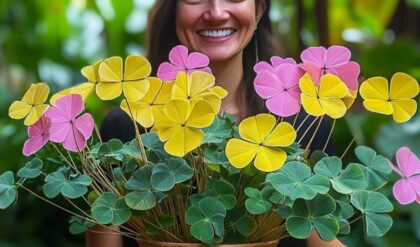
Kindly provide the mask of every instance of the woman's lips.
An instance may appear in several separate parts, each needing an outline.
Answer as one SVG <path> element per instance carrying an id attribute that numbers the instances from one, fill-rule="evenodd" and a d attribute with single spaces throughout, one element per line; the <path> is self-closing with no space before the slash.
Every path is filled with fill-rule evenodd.
<path id="1" fill-rule="evenodd" d="M 236 31 L 235 29 L 227 28 L 226 29 L 208 30 L 204 29 L 197 32 L 201 39 L 208 43 L 217 43 L 224 42 L 231 38 L 234 34 Z"/>

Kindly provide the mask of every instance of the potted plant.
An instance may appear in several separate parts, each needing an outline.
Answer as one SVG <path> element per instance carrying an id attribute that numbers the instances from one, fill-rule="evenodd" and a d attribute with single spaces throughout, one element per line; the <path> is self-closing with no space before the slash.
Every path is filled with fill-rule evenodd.
<path id="1" fill-rule="evenodd" d="M 350 50 L 340 46 L 307 48 L 301 55 L 302 63 L 298 64 L 291 58 L 272 57 L 271 63 L 261 62 L 255 66 L 255 90 L 263 98 L 270 113 L 263 113 L 238 121 L 232 114 L 219 114 L 222 99 L 228 94 L 225 89 L 215 85 L 215 79 L 208 67 L 208 59 L 200 53 L 188 54 L 185 47 L 177 46 L 170 57 L 181 56 L 159 66 L 157 77 L 150 77 L 151 67 L 146 58 L 136 55 L 128 56 L 124 63 L 121 57 L 107 58 L 82 69 L 86 82 L 53 95 L 47 104 L 49 89 L 46 83 L 33 83 L 21 100 L 10 105 L 9 116 L 15 119 L 23 119 L 28 128 L 29 139 L 24 143 L 23 154 L 32 157 L 17 173 L 7 171 L 0 176 L 0 208 L 5 209 L 17 200 L 18 190 L 23 190 L 71 214 L 70 232 L 82 233 L 96 224 L 138 241 L 141 246 L 194 246 L 211 245 L 276 246 L 279 240 L 288 236 L 305 239 L 314 231 L 326 241 L 350 234 L 352 222 L 363 220 L 365 236 L 381 237 L 392 227 L 392 219 L 388 214 L 394 207 L 379 189 L 387 183 L 387 175 L 394 170 L 403 177 L 394 186 L 394 195 L 401 204 L 420 203 L 420 161 L 408 148 L 401 148 L 397 154 L 398 168 L 369 147 L 358 146 L 353 150 L 358 160 L 348 164 L 343 164 L 342 157 L 328 156 L 325 151 L 335 124 L 333 124 L 323 150 L 310 150 L 311 145 L 324 118 L 338 119 L 345 115 L 359 92 L 367 110 L 393 116 L 396 122 L 407 122 L 416 112 L 415 98 L 420 90 L 417 81 L 405 73 L 396 73 L 389 82 L 383 77 L 369 78 L 358 87 L 359 66 L 350 60 Z M 132 118 L 137 137 L 127 144 L 115 139 L 102 143 L 92 116 L 84 112 L 85 101 L 95 93 L 102 101 L 122 98 L 120 107 Z M 42 194 L 31 189 L 33 181 L 43 183 Z M 302 140 L 312 127 L 312 134 L 307 145 L 302 147 Z M 61 196 L 69 203 L 64 206 L 51 200 Z M 307 114 L 303 121 L 297 121 L 299 114 Z M 307 130 L 302 131 L 305 121 L 310 124 Z M 196 63 L 186 63 L 187 59 Z"/>

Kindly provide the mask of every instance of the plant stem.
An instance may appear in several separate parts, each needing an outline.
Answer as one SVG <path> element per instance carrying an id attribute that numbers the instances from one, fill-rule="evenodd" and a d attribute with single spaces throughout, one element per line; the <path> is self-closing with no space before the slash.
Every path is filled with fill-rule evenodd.
<path id="1" fill-rule="evenodd" d="M 141 152 L 144 165 L 147 164 L 147 158 L 143 143 L 142 142 L 139 130 L 137 124 L 137 123 L 132 112 L 130 105 L 128 102 L 129 101 L 125 98 L 126 103 L 130 113 L 131 119 L 132 119 L 135 130 L 135 137 L 138 147 Z"/>
<path id="2" fill-rule="evenodd" d="M 344 159 L 343 158 L 347 153 L 354 142 L 355 140 L 355 138 L 353 138 L 349 145 L 347 147 L 343 154 L 341 155 L 340 159 Z"/>
<path id="3" fill-rule="evenodd" d="M 332 135 L 334 127 L 335 127 L 336 119 L 334 119 L 333 122 L 332 126 L 329 133 L 327 140 L 325 143 L 324 148 L 323 146 L 322 152 L 326 153 L 325 152 L 325 151 Z"/>

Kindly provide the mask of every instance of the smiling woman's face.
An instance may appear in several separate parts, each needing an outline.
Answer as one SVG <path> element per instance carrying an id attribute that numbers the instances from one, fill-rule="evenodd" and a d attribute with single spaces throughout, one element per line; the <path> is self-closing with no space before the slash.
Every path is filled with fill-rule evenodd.
<path id="1" fill-rule="evenodd" d="M 246 46 L 250 41 L 257 26 L 257 22 L 255 0 L 178 0 L 176 15 L 176 33 L 181 44 L 185 45 L 191 50 L 203 53 L 209 57 L 211 62 L 219 62 L 226 61 L 241 53 Z"/>

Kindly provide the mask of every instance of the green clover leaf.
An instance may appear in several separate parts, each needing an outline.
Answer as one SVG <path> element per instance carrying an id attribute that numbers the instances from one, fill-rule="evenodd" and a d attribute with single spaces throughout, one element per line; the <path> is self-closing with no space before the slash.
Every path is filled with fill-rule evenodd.
<path id="1" fill-rule="evenodd" d="M 272 185 L 274 189 L 283 194 L 290 197 L 293 200 L 300 198 L 307 200 L 311 200 L 318 194 L 326 194 L 329 190 L 329 181 L 327 177 L 323 175 L 316 174 L 312 175 L 309 167 L 303 163 L 295 161 L 292 161 L 285 164 L 278 172 L 269 174 L 268 173 L 266 181 Z"/>
<path id="2" fill-rule="evenodd" d="M 194 171 L 187 163 L 184 159 L 175 158 L 171 158 L 165 162 L 157 163 L 153 168 L 151 179 L 151 184 L 154 189 L 158 191 L 168 191 L 172 189 L 177 183 L 181 183 L 189 179 L 194 175 Z"/>
<path id="3" fill-rule="evenodd" d="M 14 176 L 12 172 L 11 171 L 7 171 L 0 176 L 0 209 L 5 209 L 8 207 L 16 200 L 17 196 L 17 191 L 14 180 Z"/>
<path id="4" fill-rule="evenodd" d="M 317 162 L 314 168 L 314 173 L 328 177 L 330 181 L 333 188 L 338 192 L 344 194 L 349 194 L 357 190 L 363 189 L 368 185 L 363 172 L 360 165 L 356 164 L 350 164 L 342 171 L 342 163 L 340 158 L 336 157 L 326 157 Z"/>
<path id="5" fill-rule="evenodd" d="M 130 219 L 132 214 L 130 209 L 125 202 L 124 198 L 117 198 L 117 196 L 111 192 L 105 192 L 97 198 L 95 202 L 92 205 L 91 210 L 93 218 L 98 222 L 102 224 L 120 225 L 126 222 Z"/>
<path id="6" fill-rule="evenodd" d="M 391 203 L 385 196 L 378 192 L 370 191 L 357 191 L 352 195 L 351 200 L 352 205 L 360 211 L 363 215 L 364 226 L 367 236 L 376 237 L 380 237 L 384 235 L 392 227 L 393 222 L 392 218 L 387 214 L 383 214 L 393 210 L 393 207 Z"/>
<path id="7" fill-rule="evenodd" d="M 393 171 L 389 165 L 388 160 L 384 157 L 378 154 L 372 149 L 364 146 L 360 146 L 355 149 L 355 153 L 357 157 L 365 166 L 361 166 L 363 172 L 368 182 L 366 190 L 374 190 L 386 184 L 386 180 L 383 176 L 391 173 Z"/>
<path id="8" fill-rule="evenodd" d="M 42 172 L 41 170 L 43 165 L 43 161 L 38 158 L 35 158 L 25 164 L 25 166 L 20 169 L 17 174 L 19 177 L 26 178 L 35 178 L 39 176 Z"/>
<path id="9" fill-rule="evenodd" d="M 46 176 L 45 181 L 46 182 L 43 187 L 43 192 L 47 198 L 54 198 L 61 193 L 65 197 L 73 199 L 80 197 L 87 193 L 88 189 L 86 187 L 91 185 L 92 181 L 90 177 L 86 175 L 75 175 L 69 174 L 64 170 L 60 170 Z"/>

